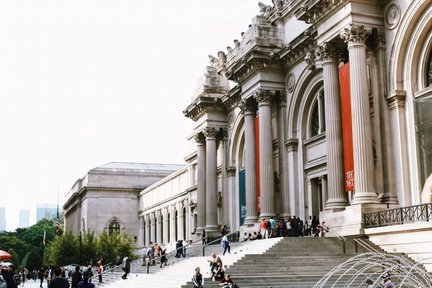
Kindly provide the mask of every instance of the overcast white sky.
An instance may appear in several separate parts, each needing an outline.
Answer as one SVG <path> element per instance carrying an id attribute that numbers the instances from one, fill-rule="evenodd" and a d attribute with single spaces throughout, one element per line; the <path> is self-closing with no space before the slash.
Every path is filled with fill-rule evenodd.
<path id="1" fill-rule="evenodd" d="M 93 168 L 114 161 L 165 163 L 183 163 L 188 150 L 186 138 L 192 132 L 193 122 L 181 113 L 189 105 L 196 83 L 208 62 L 208 56 L 233 45 L 233 39 L 241 39 L 241 32 L 246 31 L 254 15 L 259 14 L 258 0 L 167 0 L 163 1 L 135 0 L 76 0 L 72 1 L 58 0 L 0 1 L 0 207 L 6 207 L 7 231 L 17 229 L 20 209 L 30 210 L 30 225 L 35 223 L 36 204 L 56 203 L 58 193 L 62 204 L 66 194 L 75 181 Z"/>

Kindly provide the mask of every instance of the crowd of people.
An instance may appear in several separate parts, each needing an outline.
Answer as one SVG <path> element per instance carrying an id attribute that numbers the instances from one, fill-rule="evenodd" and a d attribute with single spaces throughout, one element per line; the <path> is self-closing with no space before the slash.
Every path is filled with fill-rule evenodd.
<path id="1" fill-rule="evenodd" d="M 304 221 L 298 217 L 294 216 L 289 218 L 285 221 L 283 217 L 276 221 L 273 216 L 268 219 L 262 219 L 260 222 L 259 230 L 252 233 L 252 232 L 249 233 L 245 232 L 241 241 L 256 240 L 274 237 L 300 237 L 309 236 L 320 237 L 324 237 L 327 232 L 329 232 L 329 227 L 324 221 L 320 223 L 316 216 L 311 217 L 311 215 L 307 221 Z"/>

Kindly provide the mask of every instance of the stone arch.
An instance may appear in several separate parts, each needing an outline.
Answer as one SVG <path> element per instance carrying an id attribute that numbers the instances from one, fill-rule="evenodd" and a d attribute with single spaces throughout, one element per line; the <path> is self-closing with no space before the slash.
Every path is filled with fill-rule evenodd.
<path id="1" fill-rule="evenodd" d="M 300 75 L 298 82 L 292 95 L 289 99 L 287 105 L 288 105 L 287 122 L 288 123 L 286 132 L 288 136 L 287 138 L 305 138 L 305 131 L 304 129 L 307 117 L 304 113 L 306 111 L 305 108 L 311 105 L 312 101 L 309 96 L 310 95 L 319 89 L 317 85 L 323 82 L 323 77 L 321 69 L 316 69 L 312 71 L 306 70 Z"/>
<path id="2" fill-rule="evenodd" d="M 240 147 L 243 147 L 244 137 L 244 118 L 242 114 L 238 113 L 233 123 L 232 131 L 230 139 L 229 156 L 230 166 L 241 166 L 241 162 L 244 161 L 243 156 L 239 156 L 239 151 L 241 151 Z"/>
<path id="3" fill-rule="evenodd" d="M 424 74 L 420 71 L 424 71 L 429 53 L 424 53 L 426 49 L 431 48 L 432 12 L 432 7 L 428 1 L 415 0 L 411 2 L 404 13 L 393 43 L 389 59 L 389 74 L 390 78 L 389 91 L 398 90 L 407 90 L 407 92 L 415 92 L 424 87 Z"/>
<path id="4" fill-rule="evenodd" d="M 416 112 L 415 99 L 431 88 L 427 89 L 427 83 L 426 74 L 428 62 L 432 49 L 432 7 L 429 2 L 425 1 L 415 0 L 410 3 L 405 10 L 398 30 L 396 33 L 388 61 L 389 69 L 389 93 L 397 95 L 401 94 L 405 96 L 402 108 L 406 119 L 403 119 L 406 133 L 405 137 L 406 143 L 405 159 L 409 174 L 406 180 L 409 186 L 406 188 L 412 191 L 410 196 L 413 203 L 421 202 L 421 191 L 422 183 L 424 177 L 421 171 L 420 152 L 416 129 Z"/>

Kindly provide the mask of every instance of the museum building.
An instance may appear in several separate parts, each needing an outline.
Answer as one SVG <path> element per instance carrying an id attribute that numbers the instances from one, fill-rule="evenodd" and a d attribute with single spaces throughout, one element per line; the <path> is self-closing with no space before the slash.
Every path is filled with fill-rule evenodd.
<path id="1" fill-rule="evenodd" d="M 210 58 L 190 104 L 182 113 L 196 123 L 190 137 L 191 151 L 185 158 L 186 166 L 138 192 L 137 212 L 129 212 L 137 220 L 139 245 L 148 245 L 150 241 L 172 246 L 178 239 L 191 240 L 198 239 L 204 229 L 209 234 L 218 235 L 221 225 L 228 225 L 232 231 L 257 229 L 259 219 L 297 216 L 304 220 L 316 215 L 340 235 L 375 234 L 385 241 L 387 233 L 396 233 L 396 226 L 367 229 L 364 224 L 365 214 L 404 207 L 409 207 L 431 202 L 431 187 L 432 159 L 432 8 L 429 1 L 414 0 L 386 1 L 346 0 L 273 0 L 273 5 L 257 4 L 257 16 L 251 15 L 251 24 L 231 43 L 220 43 L 223 48 Z M 412 233 L 429 233 L 432 227 L 424 223 L 411 223 L 418 226 L 404 226 L 403 230 Z"/>

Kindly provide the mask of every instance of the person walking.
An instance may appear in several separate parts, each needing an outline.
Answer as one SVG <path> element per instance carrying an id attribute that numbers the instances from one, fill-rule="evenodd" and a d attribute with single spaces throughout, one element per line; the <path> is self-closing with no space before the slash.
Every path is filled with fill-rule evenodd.
<path id="1" fill-rule="evenodd" d="M 230 252 L 230 245 L 227 235 L 225 235 L 222 237 L 221 244 L 221 245 L 224 250 L 223 249 L 223 254 L 224 256 L 227 250 L 229 254 Z"/>
<path id="2" fill-rule="evenodd" d="M 200 267 L 196 267 L 195 269 L 195 273 L 192 278 L 192 283 L 193 281 L 194 288 L 202 288 L 204 285 L 204 278 L 202 274 L 200 272 Z"/>
<path id="3" fill-rule="evenodd" d="M 97 269 L 99 281 L 99 283 L 102 283 L 102 274 L 104 269 L 102 263 L 103 262 L 99 260 L 97 264 Z"/>
<path id="4" fill-rule="evenodd" d="M 160 263 L 160 267 L 161 269 L 163 265 L 166 266 L 167 266 L 168 258 L 167 260 L 166 253 L 166 249 L 162 249 L 160 253 L 161 254 Z"/>
<path id="5" fill-rule="evenodd" d="M 130 272 L 130 262 L 131 262 L 129 257 L 127 256 L 126 255 L 123 259 L 122 266 L 123 271 L 126 272 L 120 277 L 124 280 L 127 279 L 127 276 Z"/>

